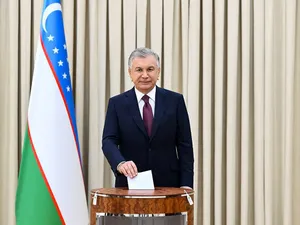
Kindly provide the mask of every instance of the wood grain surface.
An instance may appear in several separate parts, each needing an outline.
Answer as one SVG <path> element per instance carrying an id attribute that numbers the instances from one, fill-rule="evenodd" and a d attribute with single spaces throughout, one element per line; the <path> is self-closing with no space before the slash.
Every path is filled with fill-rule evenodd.
<path id="1" fill-rule="evenodd" d="M 154 189 L 156 190 L 128 190 L 128 188 L 107 188 L 93 189 L 90 194 L 96 193 L 105 195 L 120 196 L 169 196 L 185 194 L 184 190 L 191 195 L 195 192 L 194 191 L 190 189 L 175 188 L 163 187 L 158 187 Z"/>
<path id="2" fill-rule="evenodd" d="M 176 188 L 157 188 L 154 190 L 129 190 L 126 188 L 103 188 L 92 190 L 90 196 L 91 200 L 90 215 L 90 225 L 96 225 L 96 213 L 126 214 L 170 214 L 186 212 L 188 213 L 188 225 L 193 225 L 193 205 L 190 205 L 188 201 L 186 196 L 182 196 L 182 194 L 185 194 L 184 189 Z M 185 189 L 193 199 L 193 190 Z M 92 200 L 96 192 L 97 196 L 97 201 L 95 202 Z"/>

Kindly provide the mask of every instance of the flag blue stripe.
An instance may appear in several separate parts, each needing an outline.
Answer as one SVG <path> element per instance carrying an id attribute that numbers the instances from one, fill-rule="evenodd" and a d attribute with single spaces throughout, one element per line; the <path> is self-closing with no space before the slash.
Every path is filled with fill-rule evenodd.
<path id="1" fill-rule="evenodd" d="M 62 94 L 66 104 L 70 117 L 73 129 L 74 134 L 78 148 L 78 154 L 81 162 L 80 146 L 79 144 L 77 127 L 76 123 L 75 108 L 72 89 L 70 72 L 68 58 L 64 29 L 62 11 L 50 7 L 58 4 L 54 4 L 56 3 L 60 4 L 60 0 L 44 0 L 43 16 L 47 16 L 46 18 L 42 18 L 40 30 L 42 43 L 43 43 L 47 55 L 51 63 L 54 70 L 54 76 L 57 76 L 58 85 L 61 87 Z M 45 27 L 42 25 L 45 19 Z M 48 13 L 44 13 L 46 9 Z"/>

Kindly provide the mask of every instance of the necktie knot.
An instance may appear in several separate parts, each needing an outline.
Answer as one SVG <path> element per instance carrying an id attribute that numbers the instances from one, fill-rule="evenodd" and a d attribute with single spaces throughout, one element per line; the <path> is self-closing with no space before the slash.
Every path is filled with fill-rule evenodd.
<path id="1" fill-rule="evenodd" d="M 149 96 L 148 95 L 144 95 L 142 98 L 142 99 L 146 104 L 149 103 Z"/>

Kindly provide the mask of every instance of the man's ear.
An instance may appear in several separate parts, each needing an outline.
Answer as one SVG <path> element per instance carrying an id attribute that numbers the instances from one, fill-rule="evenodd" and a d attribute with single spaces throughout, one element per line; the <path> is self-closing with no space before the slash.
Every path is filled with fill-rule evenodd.
<path id="1" fill-rule="evenodd" d="M 128 68 L 128 73 L 131 80 L 132 81 L 133 81 L 131 75 L 131 71 L 132 73 L 131 68 Z"/>
<path id="2" fill-rule="evenodd" d="M 157 80 L 159 80 L 160 76 L 160 68 L 158 68 L 158 76 Z"/>

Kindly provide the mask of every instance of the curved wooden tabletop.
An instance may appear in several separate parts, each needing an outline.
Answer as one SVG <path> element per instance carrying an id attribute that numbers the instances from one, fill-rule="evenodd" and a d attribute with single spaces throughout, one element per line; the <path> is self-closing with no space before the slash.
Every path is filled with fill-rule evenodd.
<path id="1" fill-rule="evenodd" d="M 177 188 L 169 187 L 156 187 L 155 190 L 128 190 L 128 188 L 103 188 L 95 189 L 91 190 L 91 194 L 95 194 L 95 193 L 104 195 L 113 196 L 163 196 L 175 196 L 185 194 L 185 190 L 189 195 L 193 195 L 194 191 L 190 189 Z"/>

